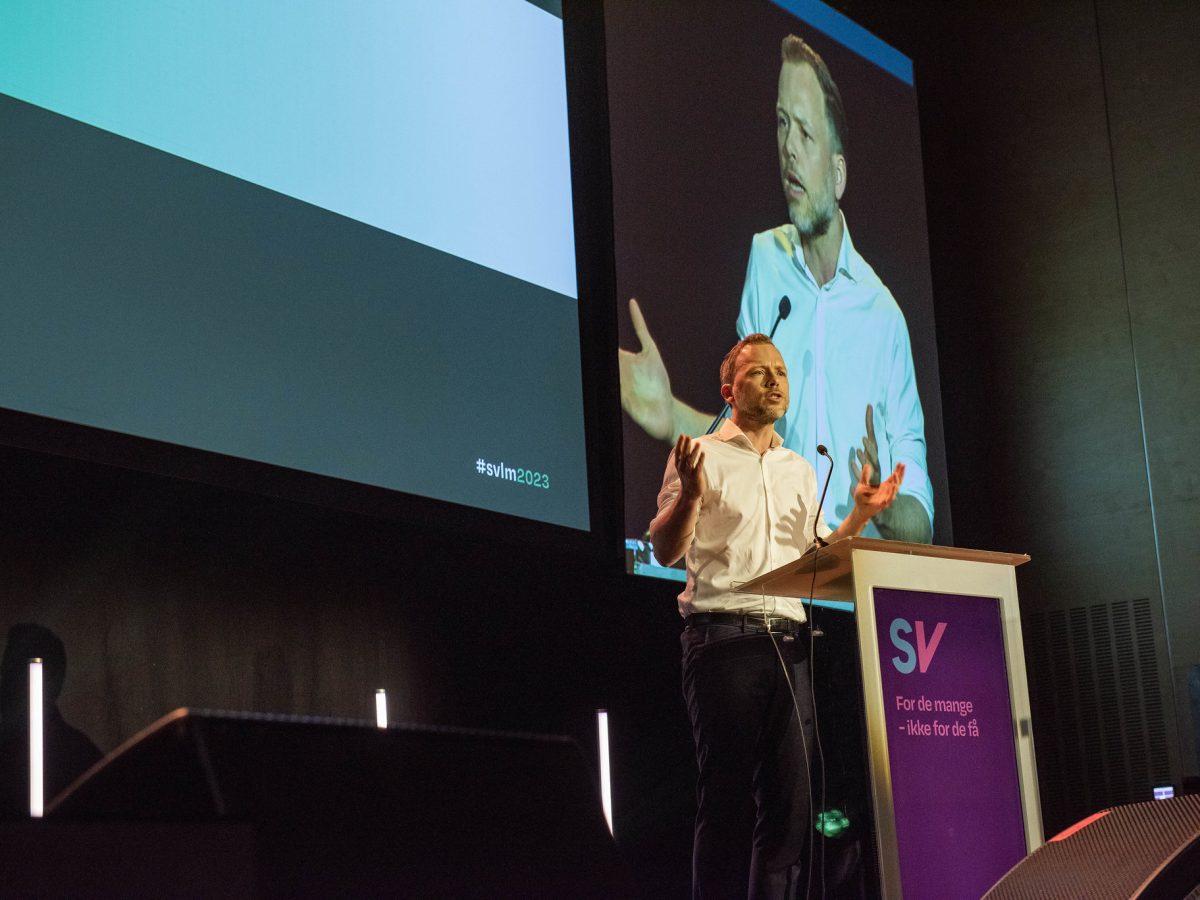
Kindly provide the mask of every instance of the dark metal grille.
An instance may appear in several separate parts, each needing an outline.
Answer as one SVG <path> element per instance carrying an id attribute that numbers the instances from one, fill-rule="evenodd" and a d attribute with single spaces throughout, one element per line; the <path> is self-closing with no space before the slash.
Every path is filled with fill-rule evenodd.
<path id="1" fill-rule="evenodd" d="M 1044 824 L 1047 837 L 1099 809 L 1150 799 L 1154 785 L 1170 784 L 1170 768 L 1150 601 L 1143 599 L 1026 613 L 1024 631 Z"/>

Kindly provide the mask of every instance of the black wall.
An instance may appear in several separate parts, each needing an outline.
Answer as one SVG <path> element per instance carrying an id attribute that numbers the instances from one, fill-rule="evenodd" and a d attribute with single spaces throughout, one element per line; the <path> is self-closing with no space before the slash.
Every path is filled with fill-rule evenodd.
<path id="1" fill-rule="evenodd" d="M 375 688 L 387 688 L 391 720 L 571 734 L 595 757 L 595 709 L 610 709 L 620 835 L 635 866 L 645 857 L 647 885 L 665 877 L 667 893 L 689 871 L 692 753 L 678 686 L 678 618 L 668 583 L 628 579 L 615 566 L 549 546 L 522 546 L 498 537 L 482 540 L 199 484 L 8 448 L 0 450 L 0 629 L 19 621 L 38 621 L 55 631 L 67 645 L 68 673 L 60 710 L 107 751 L 171 709 L 185 706 L 373 719 Z"/>
<path id="2" fill-rule="evenodd" d="M 1200 216 L 1200 67 L 1191 37 L 1200 32 L 1200 7 L 1190 2 L 1067 0 L 958 4 L 845 0 L 836 5 L 915 59 L 920 100 L 951 501 L 958 545 L 1029 552 L 1035 561 L 1019 571 L 1047 831 L 1136 793 L 1161 776 L 1175 782 L 1200 771 L 1188 690 L 1190 668 L 1200 661 L 1200 483 L 1193 451 L 1200 443 Z M 370 718 L 374 688 L 388 687 L 393 719 L 572 733 L 591 751 L 594 708 L 612 711 L 618 837 L 651 896 L 684 896 L 689 875 L 692 755 L 678 684 L 674 584 L 631 580 L 585 552 L 478 539 L 16 449 L 0 448 L 0 626 L 39 620 L 64 638 L 70 663 L 61 710 L 107 750 L 173 707 L 185 705 Z"/>
<path id="3" fill-rule="evenodd" d="M 1108 804 L 1146 799 L 1153 784 L 1175 783 L 1199 771 L 1194 668 L 1200 663 L 1200 483 L 1192 457 L 1200 435 L 1200 182 L 1200 60 L 1192 40 L 1200 30 L 1200 7 L 1193 3 L 1110 0 L 955 4 L 850 0 L 834 4 L 914 58 L 920 99 L 948 460 L 957 544 L 1029 552 L 1034 561 L 1018 571 L 1046 828 L 1050 832 Z"/>

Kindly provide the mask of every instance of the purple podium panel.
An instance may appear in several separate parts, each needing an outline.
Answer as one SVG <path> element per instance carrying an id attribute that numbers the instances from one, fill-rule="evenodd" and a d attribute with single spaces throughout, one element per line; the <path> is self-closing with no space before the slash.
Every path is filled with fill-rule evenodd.
<path id="1" fill-rule="evenodd" d="M 901 882 L 905 898 L 978 898 L 1027 854 L 999 598 L 874 588 L 874 608 Z"/>

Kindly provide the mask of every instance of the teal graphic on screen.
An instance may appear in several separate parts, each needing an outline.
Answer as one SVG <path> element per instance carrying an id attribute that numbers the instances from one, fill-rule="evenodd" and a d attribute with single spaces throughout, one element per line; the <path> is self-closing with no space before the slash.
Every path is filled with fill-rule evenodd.
<path id="1" fill-rule="evenodd" d="M 10 0 L 0 40 L 0 230 L 4 258 L 0 279 L 0 406 L 582 529 L 588 521 L 562 19 L 525 0 L 418 2 L 129 2 L 115 5 L 83 0 Z"/>

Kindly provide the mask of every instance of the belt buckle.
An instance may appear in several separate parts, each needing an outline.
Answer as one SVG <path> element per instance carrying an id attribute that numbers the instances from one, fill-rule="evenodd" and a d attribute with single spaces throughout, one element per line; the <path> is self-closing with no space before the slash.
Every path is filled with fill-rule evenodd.
<path id="1" fill-rule="evenodd" d="M 795 626 L 792 620 L 784 616 L 767 616 L 763 618 L 767 625 L 768 630 L 784 635 L 786 641 L 794 639 L 795 633 Z M 776 627 L 782 625 L 782 627 Z"/>
<path id="2" fill-rule="evenodd" d="M 777 623 L 781 621 L 781 617 L 765 614 L 757 616 L 749 617 L 755 626 L 767 632 L 775 632 Z"/>

